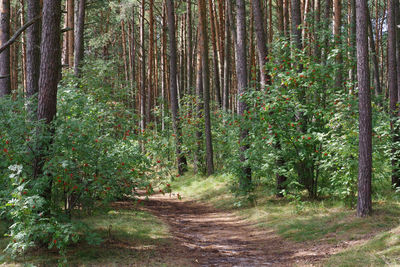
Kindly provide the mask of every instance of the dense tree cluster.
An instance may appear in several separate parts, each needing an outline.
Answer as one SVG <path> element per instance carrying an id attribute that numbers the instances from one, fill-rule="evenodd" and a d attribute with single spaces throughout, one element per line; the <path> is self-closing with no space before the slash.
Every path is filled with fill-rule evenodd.
<path id="1" fill-rule="evenodd" d="M 372 187 L 377 194 L 398 186 L 400 177 L 398 106 L 400 89 L 400 12 L 398 1 L 334 0 L 212 0 L 184 1 L 162 0 L 87 0 L 0 0 L 0 7 L 0 216 L 11 222 L 9 251 L 16 254 L 33 245 L 46 244 L 61 250 L 84 236 L 82 229 L 70 221 L 75 212 L 89 212 L 102 203 L 125 197 L 134 197 L 140 188 L 151 194 L 157 185 L 164 193 L 166 183 L 193 168 L 195 172 L 210 175 L 216 172 L 233 173 L 232 189 L 239 197 L 253 202 L 255 187 L 267 188 L 275 197 L 298 196 L 338 198 L 353 206 L 357 200 L 357 214 L 363 218 L 372 211 Z M 64 242 L 53 242 L 62 237 Z"/>

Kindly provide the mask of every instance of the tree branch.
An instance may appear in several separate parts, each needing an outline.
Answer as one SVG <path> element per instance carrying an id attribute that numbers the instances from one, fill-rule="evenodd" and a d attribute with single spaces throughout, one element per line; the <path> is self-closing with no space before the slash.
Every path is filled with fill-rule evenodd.
<path id="1" fill-rule="evenodd" d="M 19 29 L 17 30 L 10 40 L 9 40 L 4 44 L 0 47 L 0 53 L 1 53 L 6 49 L 12 44 L 16 41 L 16 40 L 22 33 L 23 32 L 32 25 L 41 19 L 41 15 L 40 15 L 36 17 L 29 22 L 24 25 Z"/>

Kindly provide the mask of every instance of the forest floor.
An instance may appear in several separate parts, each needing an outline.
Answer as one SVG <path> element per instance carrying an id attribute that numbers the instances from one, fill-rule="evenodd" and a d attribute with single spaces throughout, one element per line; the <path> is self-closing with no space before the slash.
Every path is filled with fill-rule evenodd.
<path id="1" fill-rule="evenodd" d="M 400 202 L 388 192 L 387 199 L 374 200 L 374 213 L 366 218 L 357 218 L 353 208 L 346 207 L 342 202 L 329 199 L 313 201 L 309 200 L 277 199 L 263 189 L 268 187 L 261 186 L 256 193 L 256 203 L 250 204 L 241 198 L 237 198 L 230 192 L 231 178 L 223 174 L 207 178 L 189 174 L 171 181 L 172 194 L 158 194 L 148 197 L 142 196 L 141 204 L 133 200 L 116 202 L 106 209 L 97 211 L 90 216 L 78 214 L 75 219 L 88 225 L 104 242 L 97 246 L 87 244 L 84 240 L 69 248 L 66 254 L 67 266 L 136 266 L 179 267 L 202 266 L 243 266 L 247 267 L 272 266 L 396 266 L 400 263 Z M 0 266 L 56 266 L 62 259 L 56 250 L 41 249 L 29 251 L 26 255 L 13 259 L 2 253 L 9 240 L 3 236 L 8 226 L 0 220 Z M 182 198 L 178 199 L 178 193 Z"/>
<path id="2" fill-rule="evenodd" d="M 272 229 L 268 230 L 260 228 L 228 211 L 218 210 L 209 205 L 190 200 L 181 200 L 160 194 L 152 197 L 144 203 L 143 209 L 155 215 L 168 225 L 176 244 L 180 244 L 175 253 L 177 258 L 186 258 L 191 260 L 194 266 L 290 266 L 311 266 L 318 265 L 323 259 L 361 241 L 343 242 L 339 244 L 320 244 L 316 242 L 306 242 L 298 243 L 285 240 L 277 235 Z"/>

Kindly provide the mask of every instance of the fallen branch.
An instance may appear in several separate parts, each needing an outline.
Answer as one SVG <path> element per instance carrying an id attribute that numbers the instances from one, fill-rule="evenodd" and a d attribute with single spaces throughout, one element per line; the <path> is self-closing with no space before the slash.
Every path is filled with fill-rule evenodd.
<path id="1" fill-rule="evenodd" d="M 32 25 L 41 19 L 41 15 L 40 15 L 36 17 L 29 22 L 24 25 L 19 29 L 15 32 L 11 39 L 9 40 L 4 44 L 0 47 L 0 53 L 1 53 L 5 50 L 12 44 L 16 41 L 16 40 L 22 33 L 23 32 Z"/>

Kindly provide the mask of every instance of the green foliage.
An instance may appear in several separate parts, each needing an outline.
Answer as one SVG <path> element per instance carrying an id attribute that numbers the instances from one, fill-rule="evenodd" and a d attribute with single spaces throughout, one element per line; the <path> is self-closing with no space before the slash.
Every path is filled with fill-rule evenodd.
<path id="1" fill-rule="evenodd" d="M 0 99 L 0 143 L 2 158 L 0 165 L 0 218 L 12 222 L 8 232 L 10 242 L 6 250 L 14 255 L 20 254 L 35 246 L 45 246 L 51 249 L 57 249 L 61 254 L 65 254 L 66 248 L 71 244 L 85 239 L 89 244 L 99 243 L 100 239 L 95 235 L 89 233 L 84 225 L 75 223 L 70 219 L 77 214 L 90 214 L 96 209 L 114 200 L 135 196 L 138 189 L 146 187 L 149 194 L 154 193 L 149 179 L 163 176 L 154 171 L 152 159 L 142 153 L 140 144 L 144 140 L 132 122 L 134 118 L 131 112 L 121 100 L 129 91 L 114 93 L 115 80 L 103 81 L 102 86 L 98 82 L 102 78 L 112 76 L 113 70 L 110 66 L 105 67 L 97 61 L 88 63 L 92 68 L 85 69 L 85 78 L 78 80 L 66 73 L 59 89 L 56 119 L 48 126 L 34 120 L 28 120 L 29 115 L 24 106 L 24 99 L 13 100 L 6 98 Z"/>

